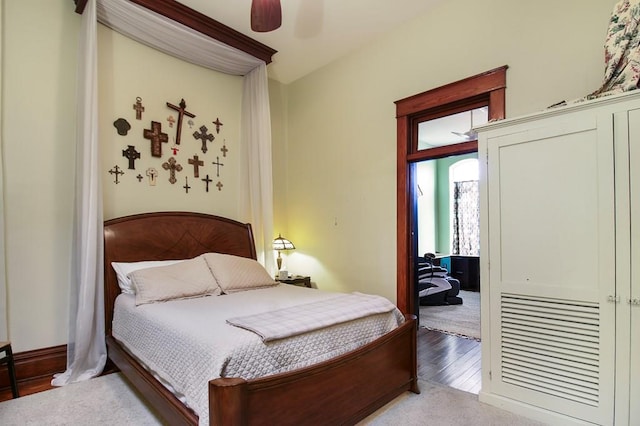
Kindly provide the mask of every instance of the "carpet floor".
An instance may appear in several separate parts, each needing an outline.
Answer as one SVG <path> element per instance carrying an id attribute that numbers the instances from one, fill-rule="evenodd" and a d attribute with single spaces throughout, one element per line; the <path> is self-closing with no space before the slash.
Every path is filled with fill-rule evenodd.
<path id="1" fill-rule="evenodd" d="M 460 296 L 464 303 L 460 305 L 430 306 L 421 306 L 419 322 L 420 326 L 434 330 L 480 340 L 480 292 L 476 292 L 460 290 Z"/>
<path id="2" fill-rule="evenodd" d="M 5 426 L 42 425 L 52 426 L 65 425 L 142 425 L 140 426 L 164 424 L 128 384 L 119 372 L 86 381 L 0 403 L 0 424 Z M 359 426 L 398 425 L 408 426 L 429 424 L 430 426 L 495 425 L 537 426 L 542 424 L 479 402 L 476 395 L 441 386 L 430 382 L 420 381 L 421 394 L 405 393 L 359 423 Z"/>

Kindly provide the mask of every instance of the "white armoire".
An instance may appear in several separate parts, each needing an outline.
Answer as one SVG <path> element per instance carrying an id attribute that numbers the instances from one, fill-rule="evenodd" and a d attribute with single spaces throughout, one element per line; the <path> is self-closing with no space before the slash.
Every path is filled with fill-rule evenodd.
<path id="1" fill-rule="evenodd" d="M 551 109 L 519 118 L 504 120 L 479 128 L 479 155 L 481 162 L 481 204 L 482 388 L 479 400 L 552 424 L 640 425 L 640 93 L 631 92 Z"/>

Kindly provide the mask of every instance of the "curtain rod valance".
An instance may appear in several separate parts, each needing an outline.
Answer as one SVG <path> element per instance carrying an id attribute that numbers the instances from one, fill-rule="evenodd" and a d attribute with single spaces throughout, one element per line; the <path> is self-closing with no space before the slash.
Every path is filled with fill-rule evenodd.
<path id="1" fill-rule="evenodd" d="M 277 51 L 213 19 L 190 8 L 174 0 L 130 0 L 129 2 L 135 3 L 147 9 L 165 17 L 172 21 L 183 25 L 232 48 L 237 49 L 263 61 L 268 64 L 272 61 L 272 57 Z M 86 6 L 87 0 L 75 0 L 76 4 L 75 12 L 82 14 Z M 99 4 L 104 3 L 99 0 Z"/>

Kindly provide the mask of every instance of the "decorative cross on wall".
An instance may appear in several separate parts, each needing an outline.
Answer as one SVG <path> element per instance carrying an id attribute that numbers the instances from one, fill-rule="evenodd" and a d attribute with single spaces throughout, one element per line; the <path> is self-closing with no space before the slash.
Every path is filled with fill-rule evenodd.
<path id="1" fill-rule="evenodd" d="M 189 117 L 194 118 L 196 115 L 186 111 L 186 102 L 182 98 L 178 107 L 168 102 L 165 104 L 170 108 L 176 110 L 178 113 L 177 125 L 176 134 L 176 145 L 180 145 L 181 131 L 182 127 L 182 123 L 184 115 Z"/>
<path id="2" fill-rule="evenodd" d="M 141 97 L 137 97 L 135 102 L 137 103 L 133 104 L 133 108 L 136 112 L 136 117 L 137 121 L 142 119 L 142 114 L 145 110 L 144 106 L 142 106 L 142 101 Z"/>
<path id="3" fill-rule="evenodd" d="M 172 115 L 169 115 L 167 118 L 168 123 L 169 121 L 169 127 L 173 127 L 173 123 L 174 124 L 176 120 L 175 119 Z"/>
<path id="4" fill-rule="evenodd" d="M 207 173 L 206 178 L 202 179 L 201 180 L 205 182 L 206 186 L 206 192 L 209 192 L 209 183 L 213 181 L 210 179 L 208 174 Z"/>
<path id="5" fill-rule="evenodd" d="M 221 190 L 223 186 L 223 185 L 219 180 L 216 185 L 219 191 L 221 191 Z"/>
<path id="6" fill-rule="evenodd" d="M 219 121 L 219 118 L 216 118 L 216 121 L 212 122 L 216 127 L 216 133 L 219 133 L 220 131 L 221 126 L 223 126 L 223 123 Z"/>
<path id="7" fill-rule="evenodd" d="M 161 143 L 168 143 L 168 135 L 161 132 L 161 123 L 153 121 L 151 123 L 151 129 L 144 129 L 143 133 L 144 139 L 151 139 L 151 155 L 154 157 L 162 157 L 162 147 Z"/>
<path id="8" fill-rule="evenodd" d="M 167 162 L 163 163 L 162 167 L 170 172 L 170 176 L 169 181 L 171 184 L 175 184 L 177 180 L 175 176 L 176 172 L 178 172 L 182 171 L 182 166 L 176 162 L 175 158 L 174 157 L 170 157 Z"/>
<path id="9" fill-rule="evenodd" d="M 197 131 L 193 133 L 193 135 L 195 139 L 201 139 L 202 143 L 202 145 L 201 149 L 203 153 L 206 153 L 208 149 L 206 144 L 207 140 L 211 142 L 215 139 L 214 135 L 212 134 L 207 134 L 208 130 L 206 126 L 205 127 L 204 125 L 200 127 L 201 134 Z"/>
<path id="10" fill-rule="evenodd" d="M 140 183 L 143 179 L 143 176 L 140 174 L 139 173 L 136 177 L 136 180 L 137 178 Z"/>
<path id="11" fill-rule="evenodd" d="M 156 185 L 158 173 L 156 169 L 152 167 L 151 167 L 147 169 L 146 174 L 149 178 L 149 184 L 150 186 L 154 186 Z"/>
<path id="12" fill-rule="evenodd" d="M 188 159 L 188 163 L 194 166 L 194 177 L 197 178 L 199 177 L 199 166 L 204 166 L 204 162 L 201 160 L 199 160 L 198 155 L 194 155 L 192 159 Z"/>
<path id="13" fill-rule="evenodd" d="M 109 169 L 109 173 L 113 175 L 115 174 L 115 179 L 114 183 L 117 184 L 119 183 L 119 176 L 124 175 L 124 172 L 121 170 L 120 169 L 118 165 L 115 165 L 110 171 Z"/>
<path id="14" fill-rule="evenodd" d="M 184 187 L 187 194 L 189 193 L 189 189 L 191 188 L 188 184 L 188 177 L 185 176 L 185 186 L 184 184 L 183 189 Z"/>
<path id="15" fill-rule="evenodd" d="M 128 159 L 128 169 L 135 169 L 135 160 L 141 158 L 140 153 L 136 151 L 134 146 L 130 145 L 129 144 L 127 149 L 122 151 L 122 156 Z"/>
<path id="16" fill-rule="evenodd" d="M 216 165 L 217 169 L 217 177 L 221 176 L 219 174 L 220 166 L 224 166 L 224 164 L 219 162 L 219 157 L 216 157 L 216 162 L 212 162 L 213 165 Z"/>
<path id="17" fill-rule="evenodd" d="M 223 158 L 224 156 L 225 158 L 228 151 L 228 150 L 226 146 L 226 140 L 224 140 L 223 145 L 220 149 L 220 150 L 223 154 Z"/>

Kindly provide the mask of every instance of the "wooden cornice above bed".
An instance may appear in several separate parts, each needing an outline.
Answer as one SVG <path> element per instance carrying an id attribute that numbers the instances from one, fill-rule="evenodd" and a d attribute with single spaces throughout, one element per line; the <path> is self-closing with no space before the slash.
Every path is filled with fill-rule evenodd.
<path id="1" fill-rule="evenodd" d="M 272 61 L 272 57 L 277 51 L 209 17 L 182 4 L 174 0 L 129 0 L 132 2 L 184 25 L 192 29 L 251 55 L 264 61 L 267 65 Z M 75 0 L 77 13 L 82 14 L 86 6 L 87 0 Z"/>

